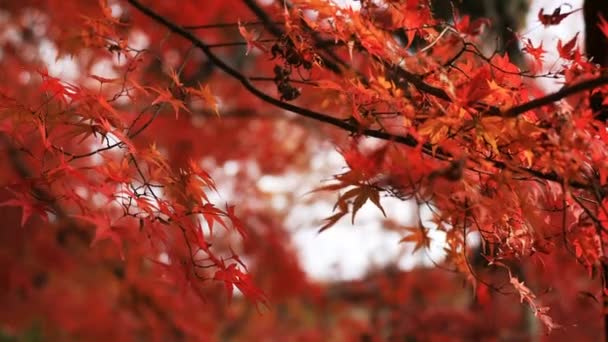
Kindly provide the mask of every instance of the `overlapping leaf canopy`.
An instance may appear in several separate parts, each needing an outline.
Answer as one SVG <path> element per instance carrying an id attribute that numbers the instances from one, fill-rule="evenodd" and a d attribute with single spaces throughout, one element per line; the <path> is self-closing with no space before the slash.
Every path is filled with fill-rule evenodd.
<path id="1" fill-rule="evenodd" d="M 0 5 L 2 85 L 0 89 L 0 142 L 3 161 L 1 207 L 7 223 L 2 233 L 3 331 L 16 335 L 39 323 L 50 338 L 190 339 L 203 340 L 215 337 L 294 336 L 272 304 L 299 298 L 304 302 L 288 306 L 304 319 L 324 304 L 337 318 L 349 310 L 332 306 L 336 297 L 348 299 L 351 294 L 312 284 L 301 271 L 284 224 L 288 211 L 271 208 L 268 195 L 254 185 L 260 175 L 310 170 L 310 156 L 329 142 L 344 156 L 346 170 L 313 192 L 339 198 L 319 230 L 329 229 L 345 216 L 355 223 L 357 212 L 369 201 L 385 215 L 381 197 L 394 197 L 432 208 L 434 227 L 425 227 L 420 218 L 414 226 L 397 227 L 415 250 L 429 248 L 431 228 L 446 232 L 445 266 L 467 281 L 481 304 L 490 307 L 488 290 L 516 293 L 548 331 L 558 327 L 540 293 L 550 281 L 530 285 L 524 278 L 526 264 L 542 263 L 546 272 L 559 272 L 559 264 L 583 284 L 571 293 L 591 293 L 591 281 L 578 273 L 603 274 L 608 174 L 606 125 L 589 106 L 590 93 L 604 94 L 608 80 L 599 66 L 586 58 L 575 35 L 557 40 L 558 61 L 547 62 L 545 47 L 526 38 L 504 44 L 521 44 L 528 64 L 516 66 L 507 56 L 484 45 L 484 31 L 491 21 L 455 14 L 452 21 L 436 19 L 427 1 L 360 1 L 355 8 L 323 0 L 299 0 L 259 3 L 252 0 L 218 1 L 102 1 L 98 3 L 23 0 Z M 237 159 L 241 165 L 232 179 L 233 194 L 223 193 L 212 177 L 223 164 Z M 389 277 L 405 289 L 377 299 L 378 306 L 415 297 L 417 285 L 400 275 Z M 349 338 L 349 333 L 368 334 L 369 326 L 324 335 L 317 320 L 298 336 Z M 563 88 L 548 95 L 536 86 L 536 78 L 563 78 Z M 542 25 L 559 25 L 572 14 L 558 12 L 538 14 Z M 253 308 L 269 311 L 261 324 L 248 326 Z M 254 304 L 227 303 L 236 289 Z M 424 322 L 430 326 L 440 323 L 444 313 L 433 313 Z M 482 247 L 467 246 L 467 236 L 477 233 Z M 385 337 L 385 327 L 378 326 L 370 334 Z M 477 326 L 461 336 L 484 330 Z M 483 272 L 473 259 L 483 260 Z"/>

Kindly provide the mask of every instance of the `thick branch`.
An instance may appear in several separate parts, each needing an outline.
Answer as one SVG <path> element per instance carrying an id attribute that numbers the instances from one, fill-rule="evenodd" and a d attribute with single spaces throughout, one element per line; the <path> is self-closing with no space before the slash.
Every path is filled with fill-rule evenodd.
<path id="1" fill-rule="evenodd" d="M 339 128 L 355 133 L 359 132 L 365 135 L 385 140 L 392 140 L 415 148 L 419 143 L 412 135 L 400 136 L 369 129 L 361 130 L 360 126 L 334 117 L 288 103 L 279 100 L 261 91 L 251 83 L 249 79 L 237 70 L 230 66 L 217 56 L 213 52 L 209 46 L 193 34 L 174 23 L 156 13 L 136 0 L 128 0 L 129 3 L 146 15 L 165 26 L 173 32 L 188 40 L 195 46 L 199 48 L 206 54 L 210 61 L 216 65 L 222 70 L 240 82 L 250 93 L 264 101 L 275 106 L 309 118 L 332 125 Z M 444 158 L 449 159 L 447 155 Z"/>
<path id="2" fill-rule="evenodd" d="M 281 101 L 261 91 L 252 84 L 247 77 L 215 55 L 209 46 L 195 35 L 143 5 L 138 0 L 127 0 L 130 4 L 147 16 L 163 25 L 173 32 L 186 39 L 204 52 L 212 63 L 238 81 L 253 95 L 266 102 L 275 106 L 311 119 L 326 123 L 350 132 L 362 134 L 366 136 L 399 143 L 412 147 L 416 147 L 421 143 L 410 134 L 404 136 L 391 134 L 383 131 L 368 129 L 362 129 L 359 125 L 331 116 Z M 558 92 L 530 102 L 534 104 L 531 108 L 526 104 L 514 107 L 506 112 L 517 112 L 522 113 L 526 111 L 558 100 L 564 97 L 589 88 L 589 86 L 576 85 L 569 88 L 564 88 Z M 554 173 L 546 173 L 532 169 L 518 167 L 517 170 L 545 180 L 561 183 L 563 178 Z M 423 152 L 435 158 L 442 160 L 452 160 L 451 156 L 438 148 L 433 153 L 431 144 L 424 144 Z M 499 169 L 505 169 L 510 168 L 506 163 L 490 159 L 489 162 Z M 571 181 L 570 186 L 588 189 L 590 185 Z M 437 96 L 443 96 L 438 91 Z M 445 92 L 438 88 L 441 92 Z"/>
<path id="3" fill-rule="evenodd" d="M 411 73 L 400 67 L 391 65 L 389 63 L 384 61 L 384 65 L 387 69 L 395 73 L 395 75 L 402 78 L 413 85 L 422 92 L 427 93 L 446 101 L 451 101 L 450 97 L 443 89 L 435 87 L 424 82 L 421 77 L 415 74 Z M 265 12 L 255 3 L 255 0 L 243 0 L 246 4 L 265 25 L 270 32 L 276 35 L 277 32 L 283 32 L 276 27 Z M 322 49 L 326 52 L 330 53 L 333 60 L 340 60 L 337 56 L 333 55 L 333 51 L 326 49 Z M 326 64 L 332 71 L 336 68 L 340 69 L 332 63 L 333 64 Z M 343 66 L 348 67 L 348 65 L 341 63 Z M 324 60 L 324 64 L 329 61 Z"/>
<path id="4" fill-rule="evenodd" d="M 547 105 L 579 92 L 592 89 L 602 85 L 608 84 L 608 77 L 601 77 L 585 81 L 575 85 L 563 88 L 559 91 L 548 95 L 513 107 L 502 113 L 497 107 L 480 104 L 481 106 L 486 108 L 486 114 L 493 115 L 499 115 L 505 117 L 516 117 L 530 110 Z M 392 65 L 386 61 L 380 60 L 381 63 L 396 76 L 412 84 L 420 91 L 446 101 L 451 102 L 451 97 L 442 89 L 431 85 L 423 81 L 423 78 L 418 75 L 409 72 L 399 66 Z M 270 18 L 265 11 L 258 6 L 254 0 L 243 0 L 245 4 L 249 7 L 271 33 L 276 36 L 280 36 L 284 33 Z M 333 70 L 335 68 L 329 67 Z"/>
<path id="5" fill-rule="evenodd" d="M 608 76 L 602 76 L 596 78 L 590 79 L 570 86 L 564 87 L 558 91 L 547 95 L 513 107 L 501 114 L 503 117 L 516 117 L 530 110 L 542 107 L 565 98 L 576 93 L 593 89 L 608 84 Z"/>

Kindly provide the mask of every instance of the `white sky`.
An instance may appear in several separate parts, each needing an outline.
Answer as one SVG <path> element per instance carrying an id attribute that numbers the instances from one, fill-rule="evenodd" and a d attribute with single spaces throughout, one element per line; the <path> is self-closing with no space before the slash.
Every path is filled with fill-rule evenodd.
<path id="1" fill-rule="evenodd" d="M 294 242 L 297 247 L 304 267 L 312 278 L 329 280 L 343 280 L 361 277 L 370 267 L 396 261 L 401 268 L 409 269 L 420 263 L 430 265 L 431 261 L 425 257 L 425 252 L 420 252 L 415 255 L 410 254 L 412 246 L 397 243 L 403 236 L 396 232 L 384 231 L 381 226 L 383 219 L 381 212 L 371 203 L 366 203 L 357 214 L 354 226 L 351 222 L 350 216 L 345 217 L 334 226 L 319 234 L 317 230 L 322 225 L 320 220 L 331 215 L 334 203 L 316 203 L 312 206 L 304 204 L 304 197 L 302 202 L 293 208 L 285 226 L 294 227 Z M 333 174 L 344 172 L 344 160 L 335 150 L 319 152 L 313 159 L 313 165 L 324 165 L 304 177 L 289 176 L 296 187 L 290 187 L 291 192 L 295 189 L 303 194 L 324 184 L 319 181 Z M 414 203 L 387 197 L 380 199 L 388 217 L 404 225 L 410 225 L 415 222 L 415 213 L 417 209 Z M 442 258 L 442 233 L 432 235 L 438 238 L 432 242 L 431 253 L 437 261 Z M 274 181 L 272 185 L 266 184 L 266 188 L 281 186 L 281 181 Z M 429 217 L 428 209 L 422 209 L 422 217 Z M 398 257 L 402 252 L 406 252 L 403 257 Z"/>

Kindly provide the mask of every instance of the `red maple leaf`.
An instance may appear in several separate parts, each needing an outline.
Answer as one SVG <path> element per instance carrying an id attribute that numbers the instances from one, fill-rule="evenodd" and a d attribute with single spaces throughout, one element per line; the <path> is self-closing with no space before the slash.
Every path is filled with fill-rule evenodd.
<path id="1" fill-rule="evenodd" d="M 543 59 L 544 55 L 547 51 L 543 49 L 543 42 L 541 41 L 540 45 L 536 47 L 535 48 L 532 42 L 529 38 L 528 38 L 526 42 L 524 42 L 524 48 L 521 50 L 531 55 L 534 59 L 535 65 L 537 65 L 539 68 L 542 67 Z"/>
<path id="2" fill-rule="evenodd" d="M 14 199 L 10 199 L 0 203 L 0 207 L 5 206 L 19 207 L 22 209 L 21 228 L 25 225 L 31 216 L 35 213 L 39 214 L 44 221 L 48 221 L 47 214 L 48 209 L 45 205 L 38 203 L 33 199 L 26 195 L 22 193 L 17 192 L 13 192 L 15 197 Z"/>
<path id="3" fill-rule="evenodd" d="M 578 58 L 576 57 L 580 57 L 580 53 L 578 53 L 578 50 L 574 51 L 572 50 L 575 48 L 577 41 L 579 33 L 577 33 L 573 38 L 566 43 L 562 45 L 562 41 L 558 39 L 557 50 L 558 52 L 560 57 L 569 60 L 573 60 Z"/>
<path id="4" fill-rule="evenodd" d="M 244 273 L 238 268 L 236 262 L 223 269 L 216 271 L 213 280 L 223 281 L 229 300 L 231 300 L 233 294 L 234 286 L 236 286 L 247 298 L 256 302 L 266 302 L 265 297 L 263 293 L 253 285 L 252 279 L 248 274 Z"/>
<path id="5" fill-rule="evenodd" d="M 561 7 L 557 7 L 552 14 L 544 14 L 544 8 L 539 9 L 538 17 L 539 21 L 545 26 L 552 26 L 560 24 L 562 20 L 563 20 L 572 14 L 580 10 L 581 9 L 577 9 L 566 13 L 561 14 Z"/>

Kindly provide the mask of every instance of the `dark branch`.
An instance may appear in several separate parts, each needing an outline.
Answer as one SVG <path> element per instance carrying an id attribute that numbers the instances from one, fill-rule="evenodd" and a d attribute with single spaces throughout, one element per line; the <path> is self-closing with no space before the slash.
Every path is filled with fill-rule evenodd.
<path id="1" fill-rule="evenodd" d="M 412 147 L 416 147 L 419 143 L 412 135 L 402 136 L 398 136 L 387 133 L 369 129 L 361 131 L 361 127 L 340 119 L 311 110 L 278 100 L 261 91 L 251 83 L 249 79 L 237 70 L 230 66 L 217 56 L 213 52 L 209 46 L 200 39 L 181 27 L 156 13 L 142 4 L 135 0 L 128 0 L 133 6 L 151 18 L 167 27 L 173 32 L 183 37 L 188 40 L 195 46 L 199 48 L 206 54 L 210 61 L 216 65 L 225 72 L 237 80 L 251 93 L 262 100 L 275 106 L 318 121 L 326 123 L 353 133 L 359 132 L 368 136 L 374 137 L 386 140 L 390 140 L 405 144 Z M 445 159 L 449 159 L 449 156 L 445 155 Z"/>
<path id="2" fill-rule="evenodd" d="M 219 23 L 204 25 L 187 25 L 181 26 L 184 28 L 190 30 L 197 30 L 214 29 L 233 28 L 237 28 L 239 24 L 235 22 L 233 23 Z M 240 20 L 243 22 L 243 25 L 263 25 L 265 24 L 261 22 L 251 21 Z"/>
<path id="3" fill-rule="evenodd" d="M 502 113 L 502 116 L 507 117 L 516 117 L 528 111 L 547 105 L 565 98 L 571 95 L 587 90 L 589 90 L 608 84 L 608 76 L 602 76 L 596 78 L 587 80 L 570 86 L 564 87 L 558 91 L 550 94 L 513 107 Z"/>
<path id="4" fill-rule="evenodd" d="M 362 129 L 359 125 L 324 114 L 281 101 L 263 92 L 254 86 L 246 76 L 230 66 L 216 55 L 209 46 L 195 35 L 143 5 L 136 0 L 127 0 L 130 4 L 147 16 L 163 25 L 173 32 L 186 39 L 204 52 L 212 63 L 237 80 L 252 94 L 267 103 L 317 121 L 326 123 L 350 132 L 406 145 L 412 147 L 416 147 L 421 143 L 410 134 L 404 136 L 391 134 L 386 132 L 370 129 Z M 565 88 L 554 94 L 532 101 L 538 107 L 579 91 L 589 89 L 589 86 L 581 88 L 580 84 L 572 87 Z M 555 173 L 546 173 L 528 168 L 518 167 L 514 169 L 545 180 L 560 183 L 564 180 Z M 452 156 L 438 148 L 433 152 L 431 144 L 423 144 L 422 149 L 424 153 L 440 160 L 451 160 Z M 506 169 L 511 168 L 506 163 L 490 159 L 486 160 L 499 169 Z M 572 187 L 588 189 L 590 185 L 578 182 L 569 182 Z M 437 88 L 436 95 L 441 96 L 448 96 L 442 89 Z M 527 108 L 528 104 L 524 104 L 507 111 L 522 111 L 517 108 Z"/>

